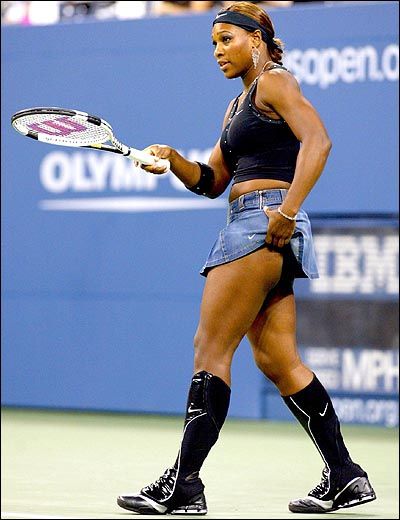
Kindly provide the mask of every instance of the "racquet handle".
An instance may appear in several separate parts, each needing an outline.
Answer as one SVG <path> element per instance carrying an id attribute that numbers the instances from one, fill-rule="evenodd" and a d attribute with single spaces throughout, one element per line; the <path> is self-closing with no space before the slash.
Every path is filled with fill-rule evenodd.
<path id="1" fill-rule="evenodd" d="M 153 156 L 143 151 L 132 148 L 130 148 L 128 156 L 131 160 L 136 161 L 144 165 L 152 165 L 157 164 L 157 166 L 163 167 L 167 172 L 170 168 L 170 162 L 166 159 L 157 159 Z"/>

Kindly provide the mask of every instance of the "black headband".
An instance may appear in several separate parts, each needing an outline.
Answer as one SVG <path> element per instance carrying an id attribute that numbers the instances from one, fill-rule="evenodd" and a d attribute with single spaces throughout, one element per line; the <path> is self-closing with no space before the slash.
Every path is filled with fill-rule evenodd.
<path id="1" fill-rule="evenodd" d="M 235 25 L 244 29 L 252 32 L 256 30 L 260 30 L 261 32 L 263 41 L 265 42 L 274 48 L 280 49 L 273 39 L 266 31 L 257 21 L 252 18 L 248 16 L 235 11 L 225 10 L 227 11 L 220 11 L 213 22 L 213 26 L 217 23 L 225 23 Z"/>

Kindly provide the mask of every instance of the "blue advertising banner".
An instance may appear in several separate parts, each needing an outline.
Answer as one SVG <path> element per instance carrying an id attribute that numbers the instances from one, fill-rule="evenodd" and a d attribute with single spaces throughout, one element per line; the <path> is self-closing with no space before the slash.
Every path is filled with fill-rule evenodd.
<path id="1" fill-rule="evenodd" d="M 396 428 L 399 424 L 399 404 L 398 400 L 399 384 L 399 355 L 398 350 L 371 349 L 362 347 L 354 348 L 320 347 L 304 347 L 300 348 L 302 357 L 306 364 L 311 367 L 330 394 L 338 417 L 344 423 L 377 425 Z M 262 380 L 260 397 L 261 407 L 261 416 L 268 419 L 292 420 L 289 410 L 284 406 L 280 397 L 276 395 L 276 390 L 268 381 Z"/>
<path id="2" fill-rule="evenodd" d="M 112 125 L 119 140 L 139 149 L 154 143 L 167 143 L 179 149 L 188 159 L 207 162 L 210 151 L 219 138 L 223 116 L 230 100 L 241 92 L 240 80 L 226 81 L 214 61 L 210 33 L 213 13 L 203 15 L 26 27 L 2 27 L 2 120 L 2 404 L 12 406 L 31 406 L 182 414 L 192 370 L 193 344 L 204 281 L 198 273 L 226 217 L 226 193 L 214 201 L 192 195 L 170 172 L 156 177 L 135 167 L 129 160 L 102 152 L 51 146 L 21 137 L 10 126 L 12 113 L 33 106 L 55 106 L 78 109 L 102 117 Z M 398 2 L 348 4 L 344 2 L 329 6 L 311 6 L 271 11 L 277 34 L 286 42 L 286 64 L 297 77 L 304 92 L 322 116 L 334 145 L 324 173 L 304 205 L 311 214 L 372 212 L 376 215 L 398 212 Z M 298 283 L 299 298 L 324 305 L 331 299 L 377 300 L 395 306 L 397 301 L 396 227 L 379 231 L 372 225 L 359 232 L 351 225 L 327 231 L 323 226 L 314 228 L 321 279 Z M 231 416 L 260 418 L 260 377 L 245 339 L 234 359 Z"/>
<path id="3" fill-rule="evenodd" d="M 296 287 L 298 296 L 302 298 L 333 299 L 360 299 L 397 301 L 399 292 L 399 248 L 398 221 L 394 219 L 383 219 L 376 218 L 374 222 L 359 222 L 355 219 L 339 219 L 314 221 L 313 231 L 316 254 L 320 278 L 312 280 L 298 280 Z"/>

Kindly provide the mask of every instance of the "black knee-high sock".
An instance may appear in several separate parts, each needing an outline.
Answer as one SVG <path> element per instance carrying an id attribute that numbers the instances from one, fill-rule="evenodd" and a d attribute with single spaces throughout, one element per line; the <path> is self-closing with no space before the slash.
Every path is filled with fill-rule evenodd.
<path id="1" fill-rule="evenodd" d="M 217 440 L 228 411 L 231 391 L 229 386 L 220 378 L 205 371 L 201 371 L 193 376 L 189 392 L 187 403 L 183 437 L 179 453 L 174 466 L 178 471 L 178 480 L 183 481 L 189 481 L 197 478 L 201 467 L 210 450 Z"/>
<path id="2" fill-rule="evenodd" d="M 284 396 L 283 399 L 293 414 L 299 421 L 317 448 L 326 465 L 330 468 L 338 468 L 351 461 L 349 453 L 344 443 L 340 428 L 340 424 L 331 400 L 325 389 L 314 373 L 313 381 L 306 387 L 300 391 L 290 396 Z"/>

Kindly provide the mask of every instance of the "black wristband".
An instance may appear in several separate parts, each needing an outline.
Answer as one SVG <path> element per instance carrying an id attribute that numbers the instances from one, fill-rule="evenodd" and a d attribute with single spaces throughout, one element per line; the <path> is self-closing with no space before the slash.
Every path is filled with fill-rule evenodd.
<path id="1" fill-rule="evenodd" d="M 200 178 L 198 182 L 195 186 L 191 187 L 190 188 L 186 186 L 188 190 L 199 195 L 203 195 L 208 197 L 210 196 L 210 192 L 212 188 L 214 180 L 214 172 L 212 168 L 206 164 L 195 161 L 199 165 L 200 169 Z"/>

